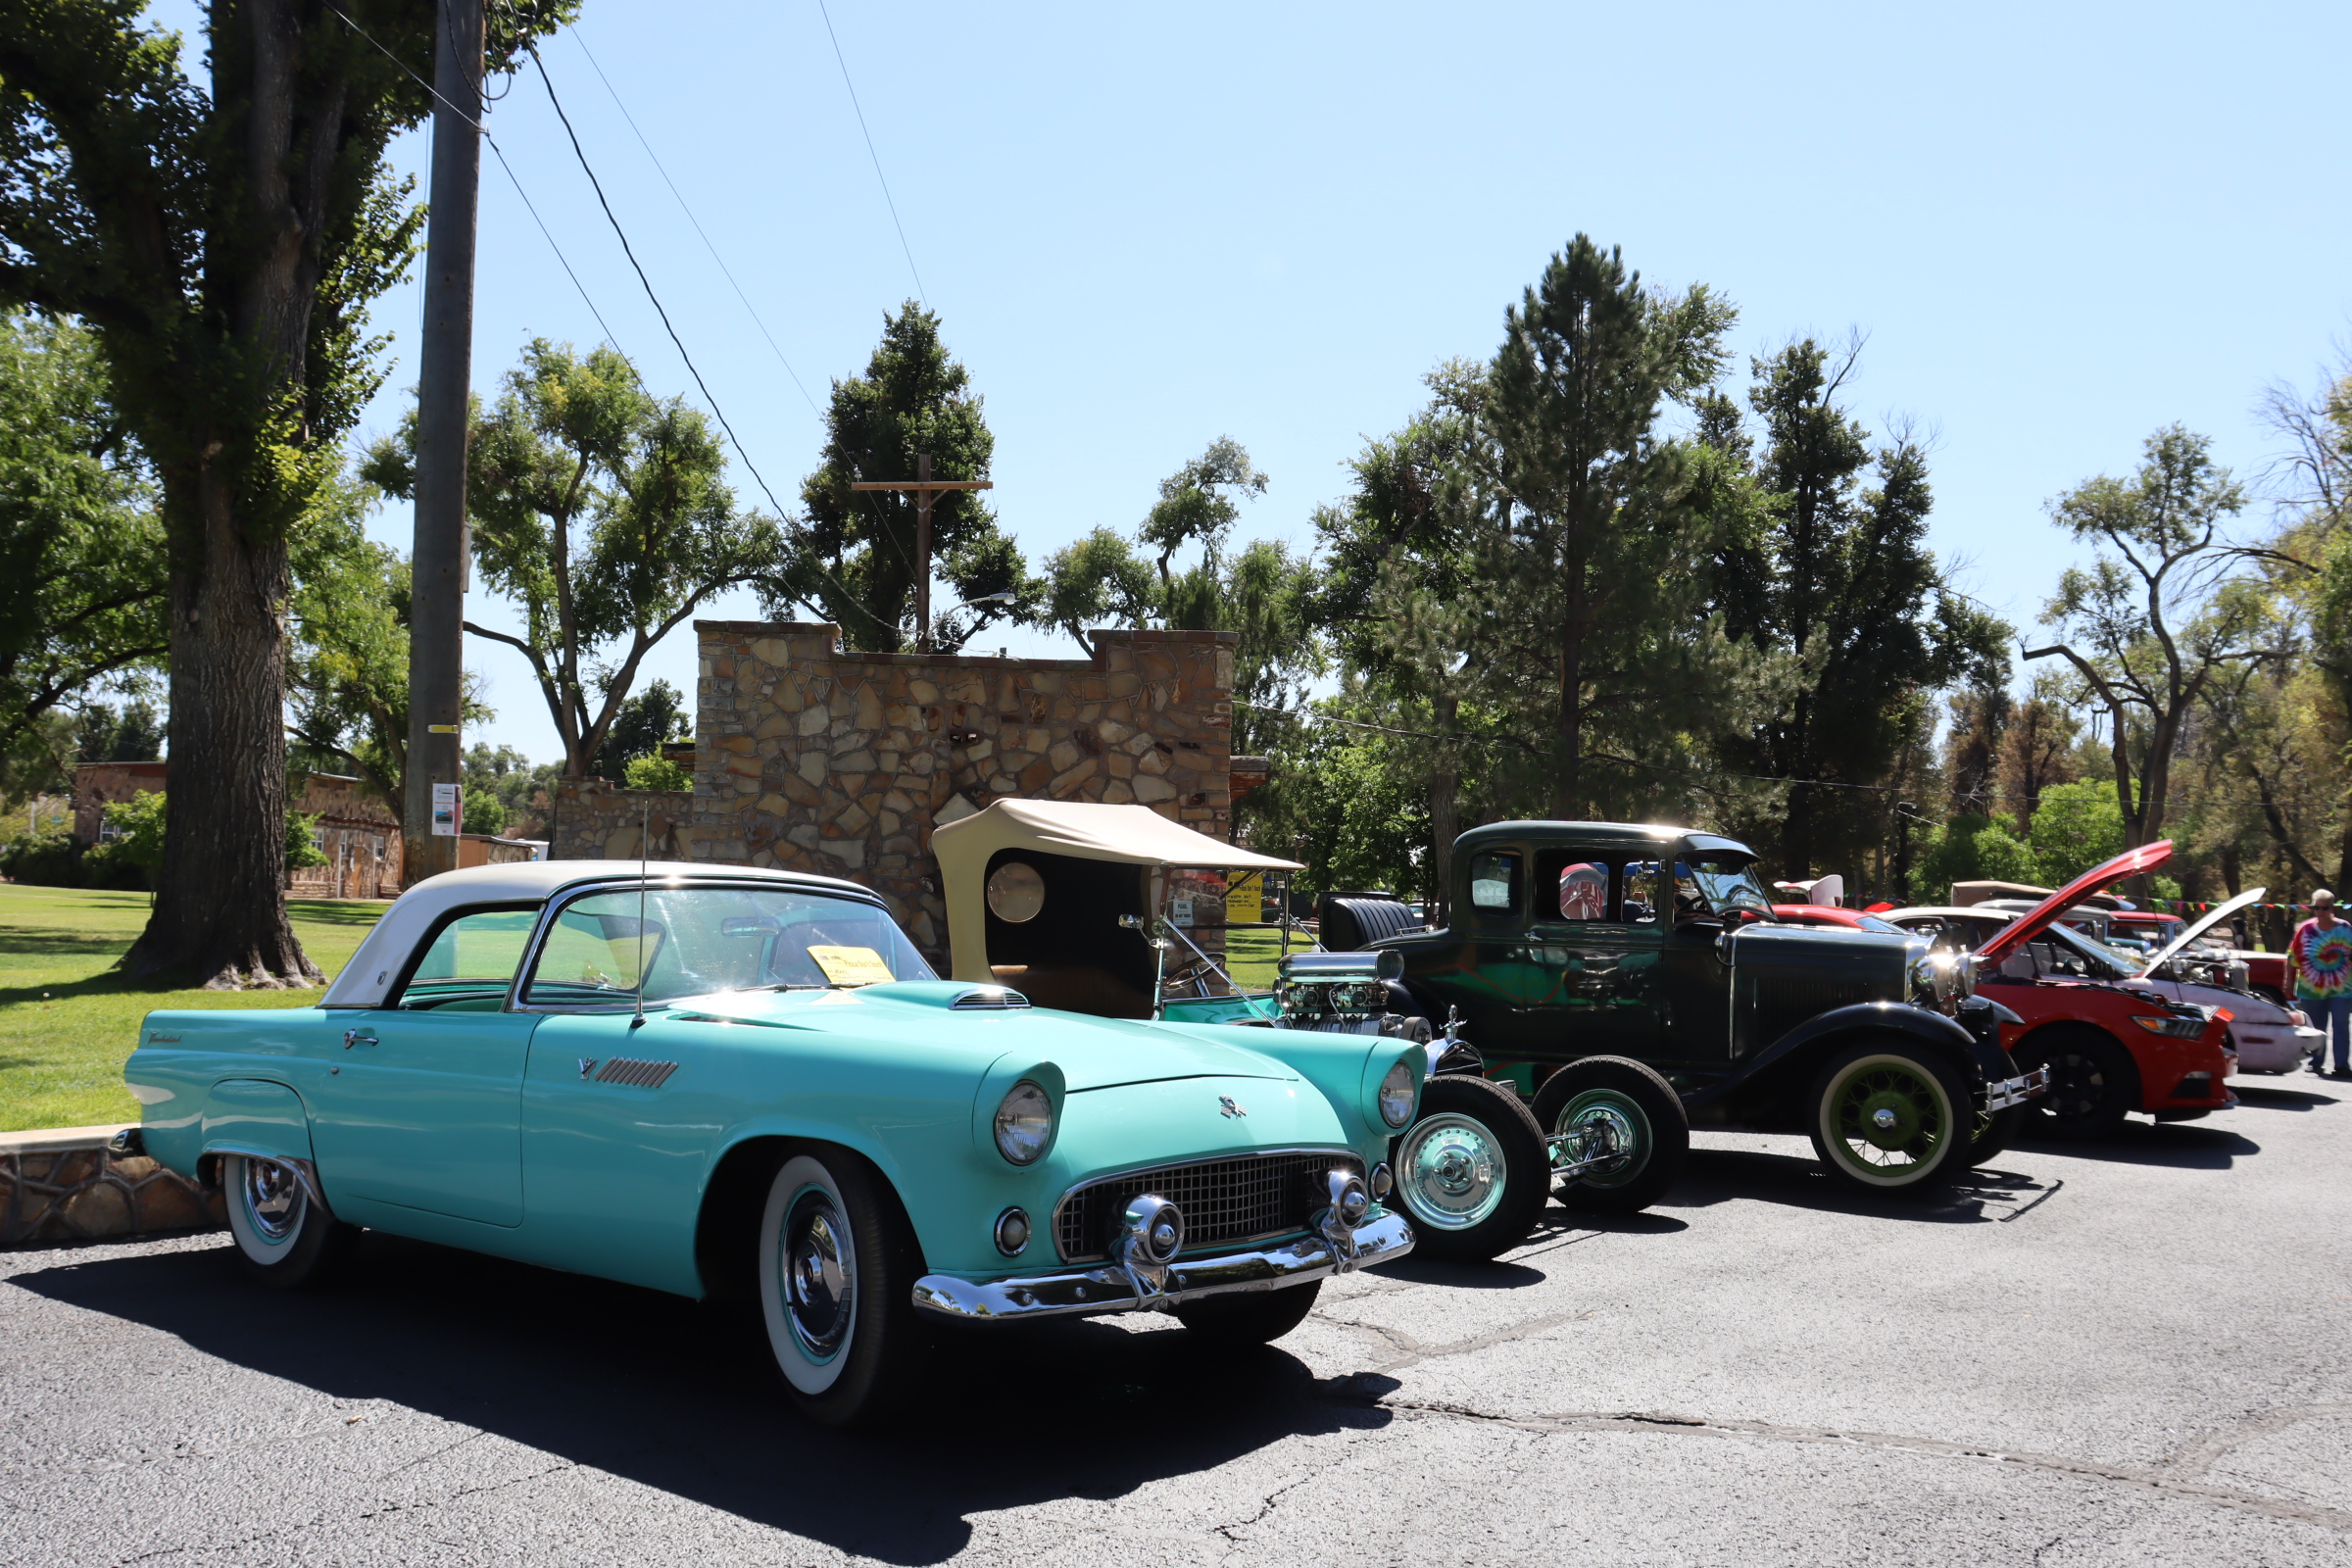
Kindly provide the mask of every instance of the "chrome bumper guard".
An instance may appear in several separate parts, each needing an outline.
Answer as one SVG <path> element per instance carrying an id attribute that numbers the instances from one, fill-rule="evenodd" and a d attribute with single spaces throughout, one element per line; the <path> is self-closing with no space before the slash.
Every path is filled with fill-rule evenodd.
<path id="1" fill-rule="evenodd" d="M 912 1286 L 913 1305 L 944 1319 L 972 1323 L 1155 1310 L 1218 1295 L 1276 1290 L 1399 1258 L 1411 1251 L 1415 1242 L 1401 1214 L 1379 1212 L 1351 1231 L 1327 1221 L 1314 1234 L 1275 1246 L 1178 1259 L 1165 1265 L 1108 1263 L 1098 1267 L 976 1281 L 950 1275 L 925 1275 Z"/>
<path id="2" fill-rule="evenodd" d="M 2050 1085 L 2048 1068 L 2038 1068 L 2016 1077 L 1987 1084 L 1984 1089 L 1984 1102 L 1982 1108 L 1987 1113 L 1996 1112 L 2025 1102 L 2045 1093 Z"/>

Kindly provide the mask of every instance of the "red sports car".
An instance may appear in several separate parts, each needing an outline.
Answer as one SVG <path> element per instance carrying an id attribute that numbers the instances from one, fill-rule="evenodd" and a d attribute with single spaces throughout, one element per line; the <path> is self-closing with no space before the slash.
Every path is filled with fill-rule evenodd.
<path id="1" fill-rule="evenodd" d="M 2086 893 L 2120 878 L 2152 870 L 2171 858 L 2171 842 L 2135 849 L 2086 873 L 2032 910 L 1985 936 L 1966 909 L 1912 908 L 1888 911 L 1887 918 L 1902 929 L 1937 937 L 1940 945 L 1975 950 L 1980 993 L 2017 1013 L 2020 1023 L 2003 1026 L 2003 1042 L 2021 1068 L 2047 1067 L 2052 1075 L 2049 1094 L 2016 1111 L 2036 1116 L 2057 1136 L 2106 1137 L 2133 1110 L 2149 1111 L 2159 1120 L 2188 1120 L 2237 1103 L 2225 1081 L 2235 1069 L 2227 1010 L 2173 1000 L 2153 990 L 2114 984 L 2086 964 L 2073 945 L 2042 940 L 2051 921 Z"/>

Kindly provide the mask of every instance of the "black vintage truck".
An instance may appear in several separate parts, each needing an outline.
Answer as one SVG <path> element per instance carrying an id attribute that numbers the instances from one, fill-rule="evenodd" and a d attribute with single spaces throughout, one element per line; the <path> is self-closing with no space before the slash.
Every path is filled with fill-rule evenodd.
<path id="1" fill-rule="evenodd" d="M 1902 935 L 1777 924 L 1745 845 L 1664 825 L 1523 821 L 1478 827 L 1455 842 L 1447 927 L 1378 933 L 1404 923 L 1395 910 L 1341 899 L 1323 919 L 1325 945 L 1360 945 L 1354 965 L 1332 954 L 1294 966 L 1280 992 L 1286 1025 L 1316 1028 L 1317 1012 L 1363 1011 L 1385 987 L 1384 1032 L 1429 1033 L 1434 1066 L 1418 1119 L 1399 1137 L 1394 1172 L 1426 1256 L 1489 1258 L 1526 1238 L 1549 1191 L 1586 1211 L 1633 1212 L 1660 1199 L 1681 1171 L 1692 1127 L 1808 1134 L 1825 1168 L 1852 1186 L 1887 1192 L 1925 1190 L 1996 1153 L 2044 1075 L 2019 1073 L 1998 1043 L 2002 1008 L 1976 995 L 1970 960 Z"/>

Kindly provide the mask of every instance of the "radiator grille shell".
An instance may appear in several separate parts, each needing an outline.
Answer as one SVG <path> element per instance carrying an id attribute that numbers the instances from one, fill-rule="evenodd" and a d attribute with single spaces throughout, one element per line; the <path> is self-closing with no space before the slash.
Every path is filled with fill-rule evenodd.
<path id="1" fill-rule="evenodd" d="M 1345 1150 L 1272 1152 L 1151 1167 L 1102 1178 L 1072 1190 L 1057 1205 L 1054 1219 L 1055 1243 L 1063 1260 L 1075 1263 L 1106 1259 L 1112 1231 L 1130 1200 L 1148 1192 L 1176 1202 L 1185 1219 L 1187 1253 L 1212 1247 L 1230 1247 L 1308 1229 L 1312 1214 L 1329 1202 L 1326 1174 L 1338 1168 L 1363 1175 L 1362 1158 Z"/>

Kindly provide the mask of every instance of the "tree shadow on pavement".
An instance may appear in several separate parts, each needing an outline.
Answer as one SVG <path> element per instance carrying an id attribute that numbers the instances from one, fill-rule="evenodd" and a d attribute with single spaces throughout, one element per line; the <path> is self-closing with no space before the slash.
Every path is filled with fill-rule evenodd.
<path id="1" fill-rule="evenodd" d="M 851 1553 L 907 1566 L 940 1563 L 970 1544 L 973 1515 L 1067 1497 L 1114 1499 L 1157 1479 L 1210 1469 L 1291 1436 L 1384 1427 L 1392 1417 L 1355 1391 L 1343 1399 L 1279 1347 L 1217 1350 L 1180 1330 L 1137 1333 L 1088 1319 L 947 1335 L 923 1404 L 896 1431 L 844 1433 L 812 1426 L 785 1405 L 755 1323 L 675 1297 L 368 1233 L 344 1279 L 319 1292 L 279 1294 L 244 1280 L 224 1248 L 118 1257 L 16 1275 L 10 1283 L 58 1301 L 159 1331 L 221 1360 L 348 1400 L 381 1400 L 445 1419 Z"/>
<path id="2" fill-rule="evenodd" d="M 1991 1169 L 1973 1169 L 1947 1185 L 1918 1194 L 1862 1192 L 1831 1176 L 1815 1158 L 1773 1152 L 1692 1148 L 1684 1174 L 1660 1205 L 1669 1209 L 1704 1207 L 1739 1198 L 1822 1211 L 1911 1223 L 1963 1224 L 1995 1222 L 2045 1195 L 2049 1185 L 2028 1176 Z"/>

